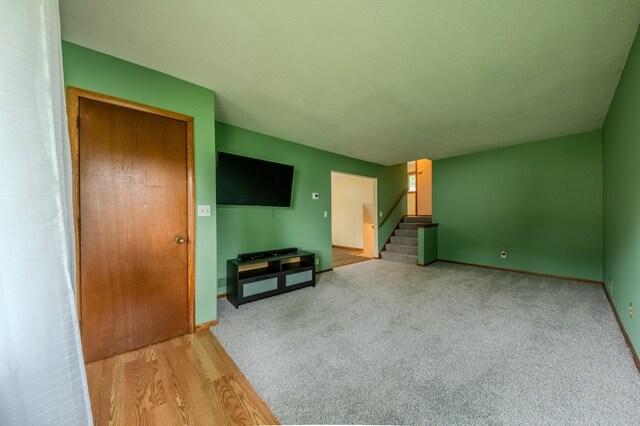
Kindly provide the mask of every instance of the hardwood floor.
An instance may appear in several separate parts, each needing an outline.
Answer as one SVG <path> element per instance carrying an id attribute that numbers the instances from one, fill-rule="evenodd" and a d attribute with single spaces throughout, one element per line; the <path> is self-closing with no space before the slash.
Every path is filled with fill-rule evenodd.
<path id="1" fill-rule="evenodd" d="M 91 363 L 86 366 L 90 397 L 95 425 L 218 425 L 280 424 L 278 420 L 255 391 L 212 334 L 208 330 L 200 333 L 185 335 L 140 349 Z"/>
<path id="2" fill-rule="evenodd" d="M 336 246 L 332 246 L 332 258 L 333 268 L 359 262 L 369 260 L 372 258 L 367 257 L 363 254 L 363 250 L 359 249 L 340 247 Z"/>

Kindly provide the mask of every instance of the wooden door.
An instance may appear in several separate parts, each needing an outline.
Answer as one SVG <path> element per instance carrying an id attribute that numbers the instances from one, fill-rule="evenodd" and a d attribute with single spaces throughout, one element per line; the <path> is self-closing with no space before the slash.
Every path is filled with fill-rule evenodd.
<path id="1" fill-rule="evenodd" d="M 99 100 L 79 96 L 77 103 L 77 179 L 79 186 L 77 201 L 79 233 L 79 292 L 81 331 L 85 362 L 90 362 L 184 334 L 193 329 L 192 308 L 193 301 L 190 292 L 190 248 L 193 237 L 189 217 L 193 207 L 190 201 L 190 122 Z"/>

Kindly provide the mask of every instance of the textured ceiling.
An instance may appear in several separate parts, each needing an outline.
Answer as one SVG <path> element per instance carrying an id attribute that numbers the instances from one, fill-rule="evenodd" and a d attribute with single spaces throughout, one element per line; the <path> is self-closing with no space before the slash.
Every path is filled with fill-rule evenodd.
<path id="1" fill-rule="evenodd" d="M 607 111 L 640 20 L 640 0 L 402 0 L 212 1 L 200 0 L 60 0 L 63 39 L 199 84 L 217 92 L 216 116 L 219 121 L 342 154 L 387 165 L 425 157 L 434 159 L 600 128 Z"/>

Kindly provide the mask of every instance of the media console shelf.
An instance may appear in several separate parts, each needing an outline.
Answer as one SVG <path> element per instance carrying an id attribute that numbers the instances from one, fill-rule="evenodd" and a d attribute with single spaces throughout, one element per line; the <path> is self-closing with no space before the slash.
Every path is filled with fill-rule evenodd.
<path id="1" fill-rule="evenodd" d="M 315 286 L 316 281 L 315 270 L 315 254 L 299 250 L 292 253 L 256 259 L 240 261 L 236 259 L 227 259 L 227 300 L 237 308 L 242 304 L 279 294 L 309 286 Z"/>

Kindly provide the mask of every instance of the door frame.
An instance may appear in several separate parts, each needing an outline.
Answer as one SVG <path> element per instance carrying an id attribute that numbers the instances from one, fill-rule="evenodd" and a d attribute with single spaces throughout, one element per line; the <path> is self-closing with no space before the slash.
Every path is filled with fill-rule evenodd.
<path id="1" fill-rule="evenodd" d="M 378 188 L 378 178 L 376 177 L 369 176 L 335 170 L 330 170 L 330 188 L 331 208 L 329 217 L 330 219 L 331 242 L 333 247 L 333 230 L 332 226 L 333 202 L 333 181 L 332 176 L 335 174 L 367 179 L 373 181 L 373 190 L 372 195 L 373 199 L 372 203 L 375 209 L 373 218 L 374 234 L 374 255 L 373 260 L 379 256 L 380 252 L 378 244 L 379 223 Z"/>
<path id="2" fill-rule="evenodd" d="M 80 279 L 80 214 L 79 149 L 79 133 L 78 128 L 80 99 L 83 98 L 157 115 L 185 122 L 186 126 L 186 138 L 187 194 L 187 296 L 188 330 L 192 334 L 195 330 L 195 189 L 194 136 L 193 117 L 127 100 L 106 95 L 74 87 L 68 86 L 66 98 L 72 169 L 73 214 L 75 238 L 76 270 L 76 308 L 81 329 L 82 325 L 81 294 L 82 290 Z"/>

